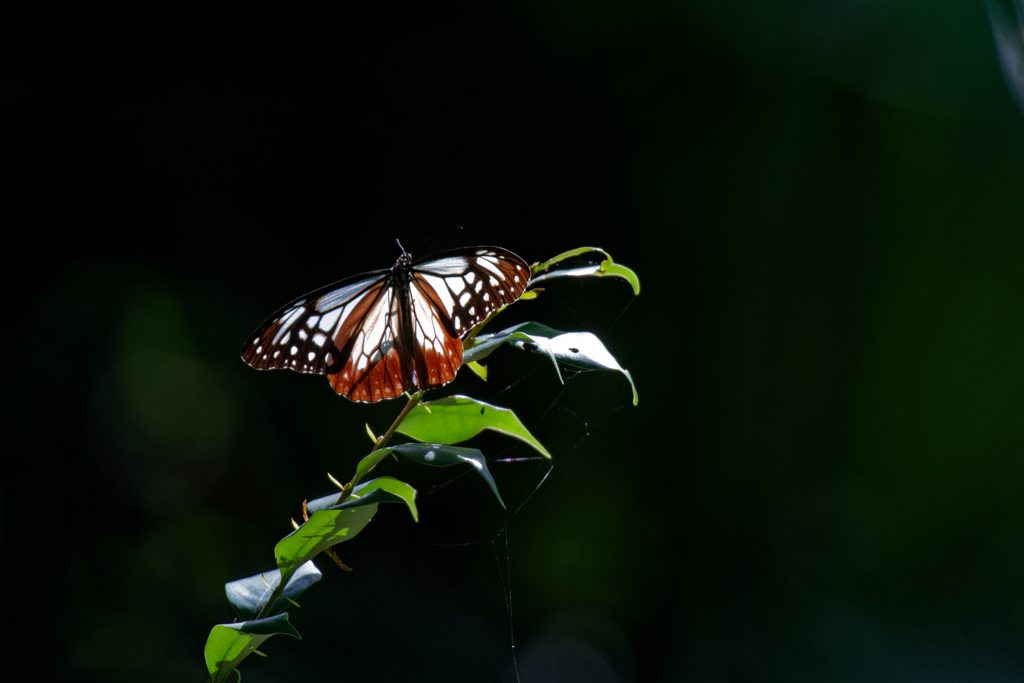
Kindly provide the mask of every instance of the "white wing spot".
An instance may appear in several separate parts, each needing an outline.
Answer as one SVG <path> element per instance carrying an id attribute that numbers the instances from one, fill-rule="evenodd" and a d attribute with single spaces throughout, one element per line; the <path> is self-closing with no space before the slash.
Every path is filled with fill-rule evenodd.
<path id="1" fill-rule="evenodd" d="M 298 350 L 298 346 L 293 345 L 290 349 L 290 353 L 291 355 L 295 355 L 296 354 Z M 294 365 L 294 360 L 293 363 Z"/>
<path id="2" fill-rule="evenodd" d="M 279 339 L 283 335 L 285 335 L 288 329 L 303 313 L 305 309 L 298 306 L 287 311 L 281 320 L 279 328 L 272 343 L 277 344 Z M 281 344 L 287 343 L 286 341 L 282 341 Z"/>
<path id="3" fill-rule="evenodd" d="M 454 302 L 446 284 L 446 281 L 440 278 L 424 274 L 422 276 L 432 287 L 444 306 L 446 314 L 451 315 L 454 306 Z M 417 296 L 419 292 L 410 292 L 413 297 Z"/>
<path id="4" fill-rule="evenodd" d="M 315 328 L 320 319 L 320 315 L 314 315 L 307 319 L 307 326 L 311 329 Z"/>
<path id="5" fill-rule="evenodd" d="M 498 262 L 495 259 L 487 257 L 482 257 L 476 261 L 481 266 L 497 276 L 503 278 L 503 274 L 501 270 L 497 265 Z"/>
<path id="6" fill-rule="evenodd" d="M 489 282 L 492 287 L 497 287 L 499 283 L 498 282 L 494 277 L 489 277 Z"/>
<path id="7" fill-rule="evenodd" d="M 260 354 L 262 351 L 262 346 L 258 346 L 255 352 L 256 354 Z"/>
<path id="8" fill-rule="evenodd" d="M 416 271 L 422 273 L 429 273 L 433 275 L 445 277 L 455 275 L 460 275 L 465 272 L 468 266 L 468 259 L 463 256 L 455 256 L 440 259 L 422 264 L 416 267 Z"/>
<path id="9" fill-rule="evenodd" d="M 378 304 L 369 314 L 367 319 L 368 325 L 364 323 L 365 337 L 361 345 L 357 344 L 354 348 L 361 349 L 363 353 L 368 355 L 374 347 L 380 344 L 381 340 L 385 338 L 385 334 L 387 330 L 388 316 L 384 311 L 382 306 Z"/>
<path id="10" fill-rule="evenodd" d="M 486 302 L 490 300 L 489 293 L 486 293 L 486 291 L 483 295 L 483 300 Z"/>
<path id="11" fill-rule="evenodd" d="M 371 287 L 378 278 L 374 277 L 355 282 L 328 293 L 317 300 L 315 307 L 316 311 L 322 313 L 341 306 L 343 304 L 349 305 L 355 302 L 365 294 L 365 290 Z"/>
<path id="12" fill-rule="evenodd" d="M 313 361 L 315 357 L 315 353 L 312 351 L 310 351 L 307 356 L 308 361 L 312 362 Z"/>
<path id="13" fill-rule="evenodd" d="M 318 347 L 322 347 L 327 339 L 325 335 L 318 333 L 313 337 L 313 343 L 317 345 Z"/>
<path id="14" fill-rule="evenodd" d="M 300 329 L 298 332 L 299 339 L 302 341 L 306 341 L 308 338 L 308 336 L 305 330 Z"/>
<path id="15" fill-rule="evenodd" d="M 340 307 L 323 316 L 320 322 L 319 328 L 326 332 L 332 329 L 344 310 L 344 307 Z"/>
<path id="16" fill-rule="evenodd" d="M 455 294 L 459 294 L 465 289 L 466 285 L 465 281 L 460 277 L 453 278 L 446 278 L 445 281 L 451 289 Z"/>
<path id="17" fill-rule="evenodd" d="M 459 299 L 459 303 L 463 308 L 467 304 L 471 297 L 471 292 L 465 290 Z"/>
<path id="18" fill-rule="evenodd" d="M 460 329 L 461 325 L 460 318 L 456 315 L 454 318 L 454 325 L 456 329 Z"/>
<path id="19" fill-rule="evenodd" d="M 287 344 L 290 338 L 290 332 L 289 330 L 280 341 L 281 346 L 282 345 Z"/>
<path id="20" fill-rule="evenodd" d="M 518 275 L 514 276 L 514 281 L 517 283 L 521 282 L 520 281 L 520 279 Z"/>
<path id="21" fill-rule="evenodd" d="M 471 307 L 468 309 L 468 313 L 472 316 L 476 315 L 475 314 L 475 307 Z"/>
<path id="22" fill-rule="evenodd" d="M 471 271 L 466 273 L 464 277 L 467 283 L 471 284 L 475 281 L 476 277 L 475 273 Z"/>
<path id="23" fill-rule="evenodd" d="M 483 280 L 482 279 L 477 281 L 475 286 L 474 289 L 475 292 L 479 293 L 481 289 L 483 284 Z"/>
<path id="24" fill-rule="evenodd" d="M 278 358 L 280 354 L 280 350 L 276 350 L 273 354 L 273 358 Z"/>

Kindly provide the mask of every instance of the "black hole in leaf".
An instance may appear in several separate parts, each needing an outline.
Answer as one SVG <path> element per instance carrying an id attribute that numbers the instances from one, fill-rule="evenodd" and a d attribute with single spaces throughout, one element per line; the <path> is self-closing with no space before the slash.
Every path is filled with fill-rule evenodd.
<path id="1" fill-rule="evenodd" d="M 569 350 L 574 353 L 579 353 L 579 349 L 571 347 L 569 347 Z"/>

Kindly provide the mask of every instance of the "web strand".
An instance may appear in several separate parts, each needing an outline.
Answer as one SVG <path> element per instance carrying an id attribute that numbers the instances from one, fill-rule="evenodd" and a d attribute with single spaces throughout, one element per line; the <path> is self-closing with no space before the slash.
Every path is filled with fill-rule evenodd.
<path id="1" fill-rule="evenodd" d="M 516 647 L 511 572 L 511 557 L 509 527 L 512 521 L 550 479 L 556 468 L 570 462 L 581 446 L 597 433 L 613 414 L 630 406 L 625 403 L 606 410 L 597 418 L 589 417 L 575 405 L 571 407 L 567 404 L 572 396 L 578 397 L 580 392 L 569 392 L 580 377 L 595 371 L 561 365 L 563 383 L 550 402 L 539 415 L 529 421 L 528 429 L 544 441 L 540 432 L 564 433 L 571 423 L 579 423 L 581 432 L 568 448 L 561 447 L 555 454 L 556 461 L 549 461 L 544 469 L 538 468 L 539 478 L 518 501 L 506 499 L 508 509 L 499 528 L 487 537 L 486 531 L 482 540 L 471 540 L 459 543 L 429 543 L 436 547 L 463 547 L 489 543 L 493 552 L 507 614 L 510 652 L 516 682 L 521 683 Z M 475 488 L 482 485 L 473 468 L 455 472 L 447 470 L 423 474 L 422 482 L 431 481 L 421 491 L 421 495 L 432 495 L 452 484 Z M 533 454 L 520 456 L 526 447 L 518 443 L 501 449 L 487 460 L 491 463 L 523 463 L 543 459 Z M 552 371 L 544 361 L 538 364 L 488 397 L 487 401 L 492 401 L 515 388 L 538 372 Z M 577 323 L 584 324 L 576 313 L 579 301 L 572 305 L 557 293 L 553 292 Z M 632 296 L 615 317 L 605 333 L 616 327 L 632 303 Z M 504 534 L 504 554 L 498 549 Z M 582 294 L 581 288 L 577 288 L 577 296 Z M 568 416 L 569 422 L 559 418 Z M 472 473 L 471 479 L 463 479 Z M 549 428 L 540 429 L 543 424 Z"/>
<path id="2" fill-rule="evenodd" d="M 499 534 L 504 533 L 505 541 L 505 572 L 502 572 L 501 560 L 496 544 L 497 536 L 490 542 L 493 549 L 507 609 L 512 661 L 517 683 L 521 683 L 515 649 L 514 626 L 512 603 L 512 593 L 511 570 L 509 543 L 508 523 L 506 523 Z"/>

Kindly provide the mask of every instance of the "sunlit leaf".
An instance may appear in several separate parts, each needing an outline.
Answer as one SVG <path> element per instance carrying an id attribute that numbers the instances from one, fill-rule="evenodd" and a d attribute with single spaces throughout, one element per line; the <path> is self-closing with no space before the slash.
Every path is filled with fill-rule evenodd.
<path id="1" fill-rule="evenodd" d="M 275 547 L 275 556 L 283 577 L 286 581 L 297 568 L 324 550 L 336 544 L 350 540 L 366 526 L 377 510 L 377 504 L 371 504 L 347 509 L 326 509 L 317 511 L 295 531 L 279 541 Z"/>
<path id="2" fill-rule="evenodd" d="M 571 332 L 557 335 L 549 339 L 534 337 L 530 340 L 538 346 L 533 348 L 520 340 L 510 339 L 513 345 L 521 347 L 551 356 L 568 365 L 584 369 L 607 369 L 621 372 L 630 383 L 633 393 L 633 405 L 639 404 L 637 390 L 629 372 L 622 368 L 597 337 L 590 332 Z"/>
<path id="3" fill-rule="evenodd" d="M 487 467 L 486 459 L 481 451 L 477 449 L 458 447 L 437 443 L 411 443 L 393 447 L 392 451 L 403 455 L 423 464 L 438 467 L 445 467 L 460 464 L 467 463 L 473 466 L 485 480 L 500 503 L 504 508 L 504 504 L 495 483 Z"/>
<path id="4" fill-rule="evenodd" d="M 531 266 L 531 271 L 534 275 L 548 270 L 551 266 L 568 259 L 588 253 L 595 252 L 601 253 L 606 259 L 610 259 L 610 255 L 601 248 L 593 247 L 579 247 L 561 253 L 542 263 Z"/>
<path id="5" fill-rule="evenodd" d="M 552 457 L 547 451 L 526 428 L 512 410 L 488 404 L 465 396 L 453 396 L 434 401 L 421 403 L 413 409 L 399 426 L 397 431 L 419 441 L 443 444 L 453 444 L 465 441 L 488 429 L 522 440 L 548 458 Z"/>
<path id="6" fill-rule="evenodd" d="M 535 322 L 525 322 L 494 334 L 481 335 L 474 340 L 474 345 L 463 353 L 464 362 L 483 360 L 504 343 L 508 342 L 514 335 L 518 334 L 521 340 L 529 341 L 532 336 L 544 337 L 549 338 L 561 333 L 545 325 Z"/>
<path id="7" fill-rule="evenodd" d="M 465 361 L 465 366 L 485 382 L 487 379 L 487 368 L 475 361 Z"/>
<path id="8" fill-rule="evenodd" d="M 634 271 L 620 264 L 608 263 L 603 263 L 598 265 L 592 265 L 576 268 L 552 271 L 536 277 L 531 280 L 531 284 L 545 280 L 563 277 L 584 277 L 588 276 L 605 277 L 613 276 L 622 278 L 628 281 L 632 287 L 636 296 L 640 293 L 640 285 L 638 277 Z"/>
<path id="9" fill-rule="evenodd" d="M 418 512 L 415 501 L 416 495 L 416 490 L 408 484 L 392 477 L 381 477 L 355 486 L 350 498 L 340 505 L 334 505 L 341 494 L 335 493 L 307 503 L 307 511 L 318 511 L 322 509 L 349 509 L 382 502 L 397 503 L 405 503 L 409 509 L 415 521 L 418 521 Z"/>
<path id="10" fill-rule="evenodd" d="M 609 277 L 618 277 L 627 280 L 632 287 L 635 295 L 639 295 L 640 291 L 639 278 L 633 270 L 623 265 L 614 263 L 611 256 L 602 249 L 594 247 L 583 247 L 564 252 L 547 261 L 532 268 L 531 287 L 537 283 L 549 279 L 561 277 L 582 277 L 586 276 Z M 564 260 L 590 252 L 597 252 L 605 256 L 600 264 L 560 270 L 547 270 L 552 266 Z"/>
<path id="11" fill-rule="evenodd" d="M 225 583 L 225 592 L 230 603 L 239 617 L 251 619 L 257 616 L 269 599 L 273 591 L 280 584 L 281 574 L 280 569 L 274 569 L 247 578 Z M 293 574 L 284 589 L 283 595 L 290 600 L 295 600 L 310 586 L 321 578 L 321 573 L 310 560 L 299 567 Z M 275 611 L 281 611 L 289 605 L 288 600 L 279 600 L 275 605 Z"/>
<path id="12" fill-rule="evenodd" d="M 289 622 L 287 612 L 268 618 L 214 626 L 208 638 L 204 652 L 211 683 L 220 683 L 226 680 L 233 670 L 265 641 L 274 635 L 282 634 L 301 639 L 300 635 Z"/>
<path id="13" fill-rule="evenodd" d="M 638 404 L 638 394 L 634 383 L 629 372 L 621 367 L 599 339 L 591 333 L 583 332 L 562 332 L 538 323 L 529 322 L 511 327 L 499 333 L 479 336 L 476 345 L 463 355 L 478 359 L 487 356 L 502 344 L 508 344 L 548 356 L 553 362 L 560 381 L 563 381 L 558 364 L 558 360 L 570 366 L 586 369 L 607 369 L 621 372 L 631 384 L 634 405 Z"/>

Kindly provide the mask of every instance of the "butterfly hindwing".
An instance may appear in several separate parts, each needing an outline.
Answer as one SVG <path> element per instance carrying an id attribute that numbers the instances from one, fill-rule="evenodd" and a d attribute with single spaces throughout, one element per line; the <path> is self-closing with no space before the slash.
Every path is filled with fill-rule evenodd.
<path id="1" fill-rule="evenodd" d="M 372 402 L 385 398 L 392 398 L 411 388 L 412 380 L 408 367 L 409 363 L 403 361 L 404 351 L 401 345 L 399 298 L 390 283 L 385 282 L 374 300 L 368 305 L 364 314 L 354 322 L 340 346 L 342 363 L 339 370 L 328 373 L 332 388 L 338 393 L 356 401 Z"/>

